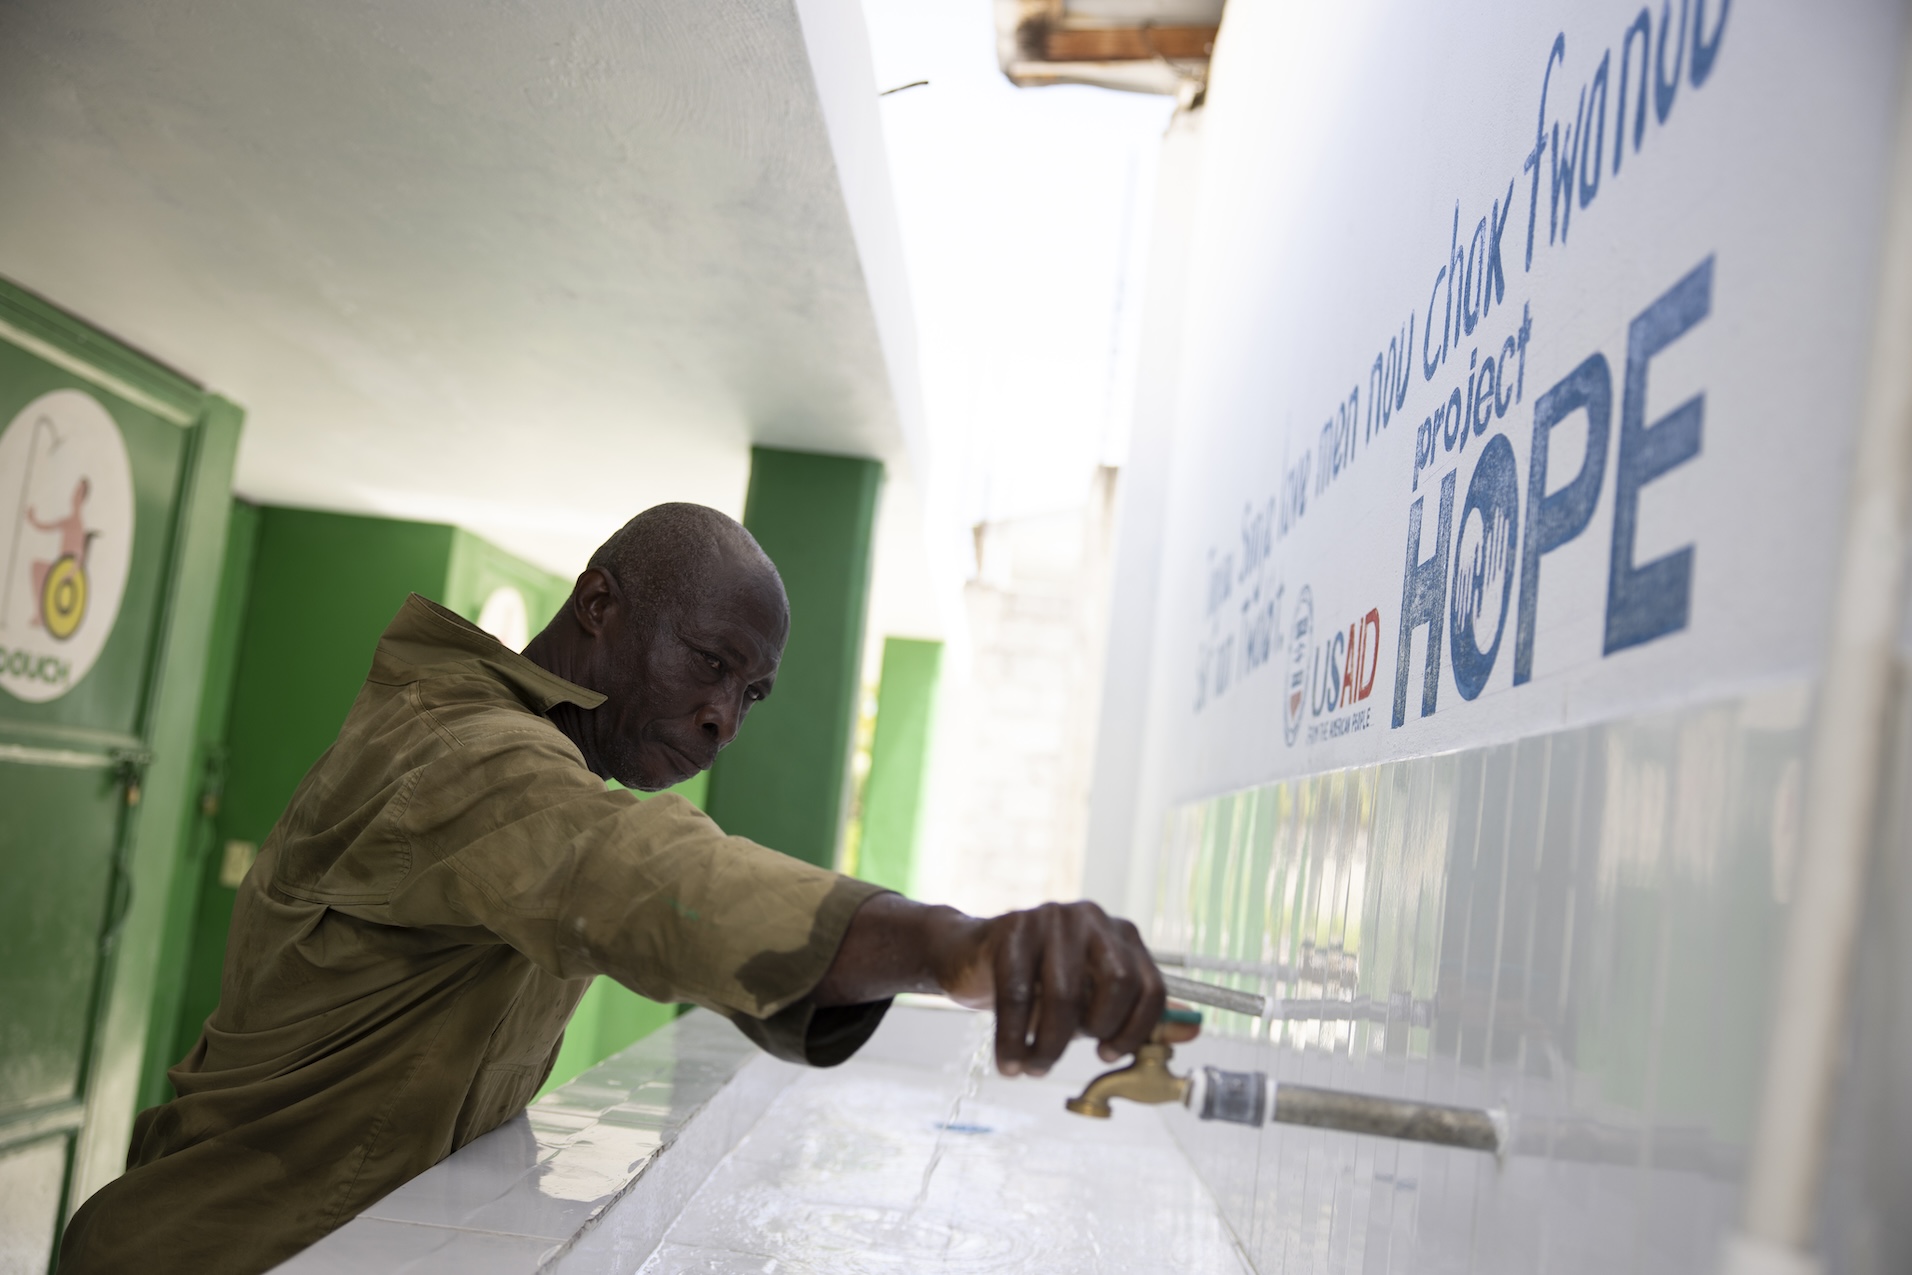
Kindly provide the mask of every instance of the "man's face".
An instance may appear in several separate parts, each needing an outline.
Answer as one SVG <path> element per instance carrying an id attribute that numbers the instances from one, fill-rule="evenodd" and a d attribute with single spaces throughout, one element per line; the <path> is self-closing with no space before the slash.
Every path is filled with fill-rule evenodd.
<path id="1" fill-rule="evenodd" d="M 787 612 L 780 585 L 756 564 L 731 564 L 711 573 L 710 585 L 667 612 L 647 617 L 635 616 L 614 584 L 617 601 L 596 644 L 592 686 L 606 694 L 608 701 L 590 714 L 601 760 L 612 776 L 625 786 L 651 792 L 665 788 L 705 771 L 735 736 L 752 704 L 766 697 L 773 686 L 787 633 Z"/>

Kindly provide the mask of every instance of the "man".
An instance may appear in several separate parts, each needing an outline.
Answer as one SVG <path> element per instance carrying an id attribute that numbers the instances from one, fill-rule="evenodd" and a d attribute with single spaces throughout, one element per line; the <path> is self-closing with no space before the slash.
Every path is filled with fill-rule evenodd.
<path id="1" fill-rule="evenodd" d="M 980 919 L 918 903 L 729 836 L 679 797 L 639 800 L 602 782 L 655 792 L 707 768 L 773 686 L 791 617 L 777 571 L 741 525 L 701 505 L 669 504 L 639 514 L 595 553 L 563 610 L 520 656 L 446 610 L 414 595 L 388 628 L 338 739 L 305 777 L 238 892 L 219 1002 L 192 1053 L 170 1073 L 178 1098 L 139 1116 L 126 1174 L 84 1203 L 63 1238 L 61 1271 L 263 1271 L 329 1232 L 411 1177 L 520 1111 L 549 1074 L 567 1020 L 593 975 L 605 974 L 656 1000 L 690 1000 L 723 1014 L 773 1055 L 826 1067 L 845 1060 L 870 1036 L 896 992 L 934 990 L 997 1013 L 996 1062 L 1003 1074 L 1044 1074 L 1078 1032 L 1095 1037 L 1110 1060 L 1145 1041 L 1164 1005 L 1161 979 L 1133 927 L 1086 902 Z"/>

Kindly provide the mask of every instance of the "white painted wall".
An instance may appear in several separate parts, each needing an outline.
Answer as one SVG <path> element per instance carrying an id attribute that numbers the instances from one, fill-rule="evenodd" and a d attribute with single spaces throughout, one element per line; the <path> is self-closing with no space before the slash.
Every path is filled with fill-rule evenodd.
<path id="1" fill-rule="evenodd" d="M 1661 123 L 1649 92 L 1643 145 L 1633 149 L 1634 101 L 1620 172 L 1614 173 L 1620 40 L 1638 7 L 1617 3 L 1559 12 L 1475 5 L 1472 21 L 1406 8 L 1365 17 L 1252 3 L 1231 14 L 1204 126 L 1207 163 L 1194 245 L 1154 683 L 1168 692 L 1153 723 L 1168 801 L 1359 760 L 1416 755 L 1811 674 L 1825 629 L 1839 508 L 1864 367 L 1895 62 L 1892 5 L 1732 10 L 1705 86 L 1683 73 Z M 1453 473 L 1455 531 L 1479 457 L 1497 434 L 1511 444 L 1524 533 L 1535 400 L 1596 352 L 1607 360 L 1612 409 L 1602 482 L 1585 531 L 1541 558 L 1530 683 L 1514 687 L 1521 590 L 1517 562 L 1498 657 L 1477 699 L 1463 696 L 1446 633 L 1434 712 L 1422 712 L 1427 626 L 1414 630 L 1404 724 L 1391 726 L 1408 526 L 1418 501 L 1426 527 L 1418 559 L 1431 555 L 1443 479 Z M 1636 566 L 1694 547 L 1689 623 L 1664 638 L 1602 655 L 1630 324 L 1693 269 L 1713 262 L 1709 314 L 1649 365 L 1643 424 L 1703 395 L 1700 453 L 1640 487 Z M 1296 599 L 1309 590 L 1319 643 L 1379 607 L 1382 652 L 1367 727 L 1322 741 L 1284 731 Z M 1612 56 L 1599 189 L 1568 215 L 1522 165 L 1533 144 L 1554 36 L 1566 42 L 1548 84 L 1545 129 L 1571 128 L 1578 97 L 1604 56 Z M 1457 389 L 1468 399 L 1470 353 L 1495 357 L 1527 319 L 1526 357 L 1508 357 L 1507 413 L 1416 472 L 1416 431 Z M 1501 204 L 1505 289 L 1472 336 L 1455 331 L 1439 360 L 1447 286 L 1439 272 Z M 1413 323 L 1413 347 L 1403 399 L 1384 424 L 1370 420 L 1372 363 Z M 1557 430 L 1548 490 L 1567 480 L 1584 451 L 1585 413 L 1572 413 Z M 1245 659 L 1244 615 L 1273 614 L 1264 663 Z M 1343 462 L 1333 463 L 1321 435 L 1358 396 Z M 1435 68 L 1447 39 L 1469 48 L 1478 73 L 1455 77 Z M 1283 488 L 1307 465 L 1305 508 Z M 1479 645 L 1489 647 L 1499 595 L 1482 618 Z M 1303 727 L 1318 727 L 1347 713 L 1309 709 Z M 1210 603 L 1210 583 L 1226 562 L 1226 593 Z M 1566 231 L 1549 243 L 1551 213 Z"/>
<path id="2" fill-rule="evenodd" d="M 1810 703 L 1825 662 L 1855 436 L 1865 397 L 1905 15 L 1882 0 L 1803 5 L 1636 3 L 1323 6 L 1232 0 L 1201 128 L 1202 149 L 1157 534 L 1144 501 L 1126 505 L 1117 605 L 1153 611 L 1138 724 L 1102 735 L 1093 878 L 1113 897 L 1128 824 L 1126 901 L 1160 944 L 1250 968 L 1236 980 L 1306 1004 L 1265 1033 L 1227 1021 L 1194 1053 L 1294 1079 L 1507 1107 L 1545 1138 L 1503 1164 L 1331 1135 L 1190 1128 L 1187 1139 L 1262 1269 L 1701 1270 L 1717 1262 L 1751 1151 L 1771 994 L 1800 848 Z M 1444 487 L 1452 482 L 1447 559 L 1416 622 L 1413 566 L 1435 557 Z M 1590 413 L 1562 384 L 1605 388 L 1605 449 L 1589 458 Z M 1544 469 L 1534 468 L 1537 406 L 1564 405 Z M 1503 528 L 1469 510 L 1469 493 L 1512 492 Z M 1133 652 L 1112 655 L 1107 705 L 1122 699 Z M 1499 399 L 1471 415 L 1487 359 L 1501 378 Z M 1838 1269 L 1893 1269 L 1886 1244 L 1843 1262 Z M 1576 473 L 1596 471 L 1584 509 L 1559 494 Z M 1644 125 L 1638 14 L 1648 26 Z M 1480 303 L 1498 229 L 1492 304 Z M 1457 389 L 1467 434 L 1443 410 Z M 1536 486 L 1558 513 L 1531 515 Z"/>
<path id="3" fill-rule="evenodd" d="M 1105 659 L 1083 865 L 1082 894 L 1113 910 L 1127 910 L 1132 900 L 1146 900 L 1145 890 L 1131 885 L 1130 870 L 1138 830 L 1135 824 L 1161 579 L 1161 558 L 1183 352 L 1184 298 L 1201 174 L 1201 129 L 1205 111 L 1178 113 L 1165 134 L 1157 178 L 1126 456 L 1117 490 L 1116 526 Z"/>

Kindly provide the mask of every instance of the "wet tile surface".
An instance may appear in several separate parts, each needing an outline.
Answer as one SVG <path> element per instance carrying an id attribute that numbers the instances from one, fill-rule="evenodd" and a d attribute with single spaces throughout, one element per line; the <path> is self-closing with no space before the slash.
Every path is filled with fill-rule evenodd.
<path id="1" fill-rule="evenodd" d="M 364 1275 L 368 1272 L 397 1272 L 416 1273 L 457 1270 L 465 1275 L 501 1275 L 535 1270 L 557 1250 L 553 1242 L 534 1238 L 362 1218 L 278 1270 L 293 1268 L 307 1275 Z"/>
<path id="2" fill-rule="evenodd" d="M 1018 1272 L 1247 1271 L 1215 1204 L 1162 1122 L 1187 1115 L 1121 1105 L 1112 1120 L 1095 1121 L 1068 1114 L 1061 1105 L 1099 1066 L 1084 1045 L 1043 1081 L 981 1076 L 974 1096 L 951 1110 L 971 1078 L 948 1063 L 974 1054 L 974 1015 L 900 1008 L 867 1053 L 840 1068 L 801 1076 L 713 1173 L 642 1269 L 649 1275 L 683 1272 L 855 1273 L 882 1271 Z"/>
<path id="3" fill-rule="evenodd" d="M 363 1215 L 278 1269 L 301 1275 L 338 1271 L 490 1272 L 542 1270 L 561 1257 L 659 1164 L 696 1121 L 707 1114 L 747 1066 L 778 1069 L 724 1021 L 712 1015 L 693 1013 L 591 1070 L 368 1208 Z M 735 1140 L 732 1134 L 721 1147 L 704 1146 L 698 1181 Z M 752 1092 L 780 1089 L 785 1077 L 753 1075 Z"/>
<path id="4" fill-rule="evenodd" d="M 1154 1109 L 1122 1107 L 1111 1121 L 1093 1121 L 1065 1113 L 1061 1103 L 1102 1067 L 1083 1043 L 1046 1080 L 1002 1080 L 982 1066 L 990 1020 L 967 1012 L 899 1005 L 857 1059 L 830 1071 L 810 1071 L 769 1060 L 713 1015 L 690 1015 L 592 1071 L 373 1206 L 367 1213 L 279 1269 L 301 1275 L 452 1272 L 706 1272 L 1026 1271 L 1103 1273 L 1248 1270 L 1210 1194 Z"/>

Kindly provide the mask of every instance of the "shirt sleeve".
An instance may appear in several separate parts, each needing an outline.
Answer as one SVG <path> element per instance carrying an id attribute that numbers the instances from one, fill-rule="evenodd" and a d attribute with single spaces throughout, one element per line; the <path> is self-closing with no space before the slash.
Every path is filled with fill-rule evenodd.
<path id="1" fill-rule="evenodd" d="M 482 930 L 561 979 L 603 974 L 658 1002 L 691 1001 L 726 1015 L 763 1048 L 784 1058 L 825 1066 L 846 1059 L 873 1031 L 888 1003 L 821 1010 L 808 997 L 832 962 L 855 910 L 883 888 L 822 869 L 724 832 L 683 798 L 665 793 L 641 802 L 630 792 L 607 789 L 553 731 L 534 729 L 493 735 L 480 747 L 459 747 L 421 770 L 398 824 L 412 865 L 382 909 L 394 924 Z"/>

